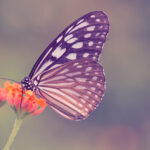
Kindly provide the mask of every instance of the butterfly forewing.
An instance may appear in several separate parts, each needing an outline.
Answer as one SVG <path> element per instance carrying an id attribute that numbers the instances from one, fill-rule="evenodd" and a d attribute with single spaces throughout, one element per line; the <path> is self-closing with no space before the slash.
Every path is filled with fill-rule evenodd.
<path id="1" fill-rule="evenodd" d="M 50 107 L 68 119 L 74 120 L 78 120 L 86 118 L 98 105 L 102 99 L 103 96 L 105 91 L 105 78 L 102 66 L 98 63 L 92 60 L 92 59 L 87 58 L 85 59 L 81 59 L 73 61 L 71 61 L 55 69 L 51 69 L 47 70 L 44 72 L 39 76 L 40 80 L 36 93 L 38 95 L 41 97 L 45 98 Z"/>
<path id="2" fill-rule="evenodd" d="M 102 49 L 104 43 L 106 39 L 107 34 L 109 30 L 109 24 L 107 16 L 101 11 L 96 11 L 87 14 L 80 18 L 74 22 L 63 31 L 46 49 L 39 58 L 35 64 L 29 76 L 29 77 L 33 79 L 33 80 L 37 78 L 39 74 L 40 74 L 44 71 L 51 68 L 52 69 L 57 67 L 67 62 L 74 60 L 85 58 L 90 58 L 96 61 L 97 61 Z"/>

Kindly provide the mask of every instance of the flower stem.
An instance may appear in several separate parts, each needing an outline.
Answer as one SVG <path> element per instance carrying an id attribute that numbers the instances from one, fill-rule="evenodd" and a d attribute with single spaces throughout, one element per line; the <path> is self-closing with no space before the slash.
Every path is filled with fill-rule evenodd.
<path id="1" fill-rule="evenodd" d="M 12 145 L 13 142 L 17 133 L 19 130 L 23 120 L 21 119 L 16 119 L 14 124 L 13 131 L 12 129 L 11 135 L 10 135 L 6 145 L 5 146 L 3 150 L 9 150 L 11 145 Z"/>

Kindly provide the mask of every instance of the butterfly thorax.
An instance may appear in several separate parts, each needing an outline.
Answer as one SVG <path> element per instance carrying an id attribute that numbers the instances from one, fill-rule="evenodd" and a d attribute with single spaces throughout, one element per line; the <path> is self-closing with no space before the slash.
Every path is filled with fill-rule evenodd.
<path id="1" fill-rule="evenodd" d="M 35 86 L 30 78 L 31 77 L 25 77 L 21 82 L 22 88 L 26 90 L 30 90 L 33 91 L 35 87 Z"/>

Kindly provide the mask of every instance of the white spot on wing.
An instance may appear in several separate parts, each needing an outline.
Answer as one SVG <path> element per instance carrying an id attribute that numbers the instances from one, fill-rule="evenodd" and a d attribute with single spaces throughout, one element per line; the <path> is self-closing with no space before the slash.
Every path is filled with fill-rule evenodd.
<path id="1" fill-rule="evenodd" d="M 100 25 L 99 28 L 100 30 L 103 29 L 103 25 Z"/>
<path id="2" fill-rule="evenodd" d="M 78 65 L 77 68 L 82 68 L 83 66 L 82 65 Z"/>
<path id="3" fill-rule="evenodd" d="M 59 58 L 66 52 L 66 48 L 62 49 L 60 48 L 62 47 L 58 47 L 52 52 L 52 56 L 58 58 Z"/>
<path id="4" fill-rule="evenodd" d="M 94 56 L 94 57 L 91 58 L 94 60 L 96 60 L 98 58 Z"/>
<path id="5" fill-rule="evenodd" d="M 78 54 L 75 53 L 71 53 L 65 58 L 67 58 L 71 60 L 75 60 L 76 59 L 76 55 Z"/>
<path id="6" fill-rule="evenodd" d="M 87 31 L 93 31 L 95 28 L 95 26 L 89 26 L 91 27 L 87 27 Z"/>
<path id="7" fill-rule="evenodd" d="M 72 43 L 73 43 L 77 40 L 79 39 L 77 38 L 72 38 L 68 40 L 67 43 L 71 44 Z"/>
<path id="8" fill-rule="evenodd" d="M 96 36 L 100 36 L 100 33 L 96 33 Z"/>
<path id="9" fill-rule="evenodd" d="M 96 51 L 95 55 L 97 56 L 98 54 Z"/>
<path id="10" fill-rule="evenodd" d="M 95 76 L 91 79 L 96 80 L 99 78 Z"/>
<path id="11" fill-rule="evenodd" d="M 95 18 L 95 15 L 91 15 L 91 18 Z"/>
<path id="12" fill-rule="evenodd" d="M 93 41 L 89 41 L 88 44 L 88 46 L 91 46 L 95 43 Z"/>
<path id="13" fill-rule="evenodd" d="M 95 72 L 95 75 L 98 75 L 99 73 L 100 72 Z"/>
<path id="14" fill-rule="evenodd" d="M 84 27 L 90 24 L 87 22 L 82 22 L 82 23 L 75 27 L 71 32 L 75 31 L 76 30 Z"/>
<path id="15" fill-rule="evenodd" d="M 87 66 L 86 71 L 91 71 L 92 69 L 92 67 L 88 67 Z"/>
<path id="16" fill-rule="evenodd" d="M 66 41 L 67 41 L 73 37 L 73 34 L 71 34 L 67 35 L 64 39 Z"/>
<path id="17" fill-rule="evenodd" d="M 89 53 L 85 53 L 84 52 L 83 57 L 88 57 L 89 55 Z"/>
<path id="18" fill-rule="evenodd" d="M 99 41 L 98 44 L 102 44 L 102 41 Z"/>
<path id="19" fill-rule="evenodd" d="M 91 33 L 88 33 L 84 35 L 84 38 L 88 38 L 91 37 Z"/>
<path id="20" fill-rule="evenodd" d="M 102 21 L 98 18 L 97 20 L 96 18 L 96 22 L 99 22 Z"/>
<path id="21" fill-rule="evenodd" d="M 83 42 L 78 42 L 74 44 L 73 43 L 72 48 L 79 49 L 77 48 L 82 48 L 83 46 Z"/>
<path id="22" fill-rule="evenodd" d="M 97 83 L 97 86 L 101 87 L 101 84 L 99 83 Z"/>
<path id="23" fill-rule="evenodd" d="M 97 48 L 99 48 L 97 49 L 101 48 L 98 44 L 96 47 Z"/>
<path id="24" fill-rule="evenodd" d="M 102 34 L 101 37 L 103 39 L 106 37 Z"/>
<path id="25" fill-rule="evenodd" d="M 77 62 L 72 65 L 75 66 L 76 66 L 80 63 Z"/>

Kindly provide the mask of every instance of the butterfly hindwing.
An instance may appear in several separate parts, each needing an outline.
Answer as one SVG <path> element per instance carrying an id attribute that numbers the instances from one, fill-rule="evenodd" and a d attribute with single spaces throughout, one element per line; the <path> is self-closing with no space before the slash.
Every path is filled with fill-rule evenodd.
<path id="1" fill-rule="evenodd" d="M 54 69 L 49 69 L 42 73 L 39 77 L 40 82 L 36 91 L 36 94 L 45 99 L 51 108 L 58 112 L 60 114 L 68 119 L 75 120 L 80 120 L 86 118 L 99 104 L 102 99 L 103 96 L 105 91 L 105 78 L 103 68 L 100 64 L 93 60 L 88 58 L 84 58 L 86 59 L 81 59 L 73 61 L 68 62 L 61 66 Z"/>
<path id="2" fill-rule="evenodd" d="M 107 16 L 101 11 L 96 11 L 87 14 L 82 17 L 78 19 L 69 26 L 60 34 L 58 36 L 46 49 L 41 55 L 35 64 L 29 76 L 33 80 L 38 77 L 38 75 L 44 71 L 49 69 L 51 68 L 52 69 L 65 63 L 74 60 L 85 58 L 90 58 L 96 61 L 97 61 L 102 49 L 104 43 L 106 39 L 107 34 L 109 30 L 109 24 Z"/>

